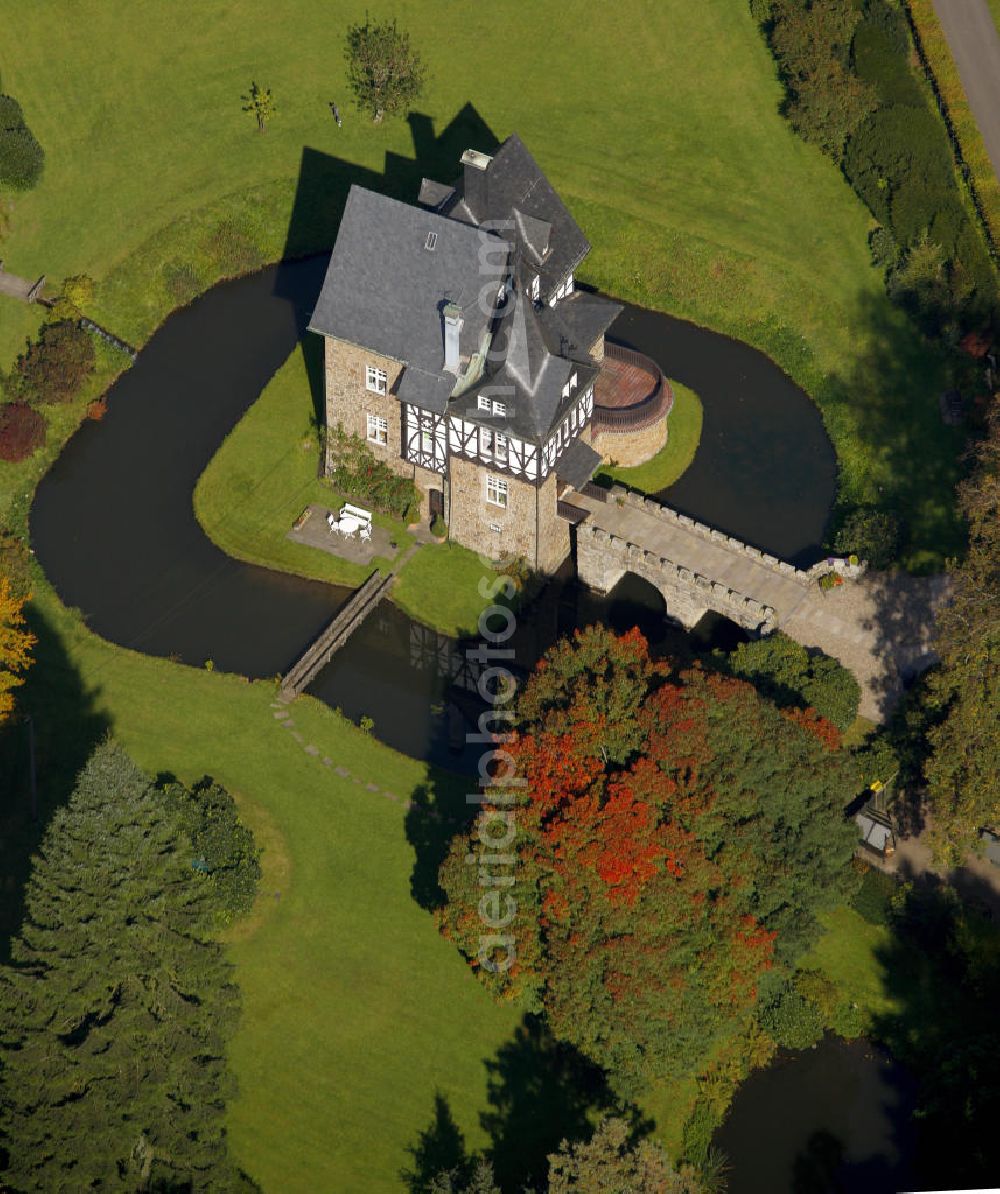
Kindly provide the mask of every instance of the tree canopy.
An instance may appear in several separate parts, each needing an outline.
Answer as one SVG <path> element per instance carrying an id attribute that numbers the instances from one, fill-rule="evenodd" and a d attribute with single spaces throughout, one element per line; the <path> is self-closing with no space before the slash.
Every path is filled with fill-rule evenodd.
<path id="1" fill-rule="evenodd" d="M 243 101 L 243 111 L 250 115 L 255 121 L 260 132 L 265 132 L 267 123 L 273 116 L 276 110 L 271 90 L 267 88 L 262 88 L 254 80 L 247 94 L 241 97 Z"/>
<path id="2" fill-rule="evenodd" d="M 495 995 L 543 1008 L 554 1033 L 608 1069 L 620 1093 L 631 1094 L 652 1077 L 688 1071 L 718 1032 L 736 1028 L 756 1001 L 759 978 L 777 960 L 790 961 L 813 939 L 816 911 L 845 885 L 855 837 L 841 810 L 858 786 L 853 764 L 837 747 L 836 732 L 821 717 L 783 715 L 744 681 L 696 668 L 667 679 L 636 630 L 618 639 L 608 630 L 593 627 L 549 651 L 525 688 L 514 733 L 504 745 L 517 771 L 513 785 L 494 784 L 471 832 L 454 841 L 439 878 L 447 899 L 439 921 Z M 502 923 L 513 947 L 483 948 L 484 924 Z M 500 828 L 508 836 L 502 850 L 515 860 L 506 878 L 496 861 Z"/>
<path id="3" fill-rule="evenodd" d="M 860 696 L 860 688 L 854 676 L 836 660 L 821 653 L 811 654 L 800 644 L 779 632 L 740 645 L 727 657 L 726 666 L 732 673 L 751 682 L 764 695 L 782 707 L 796 706 L 815 709 L 817 713 L 842 731 L 846 730 L 856 718 Z"/>
<path id="4" fill-rule="evenodd" d="M 348 79 L 360 111 L 368 113 L 374 122 L 380 122 L 385 115 L 401 111 L 421 94 L 426 72 L 420 56 L 411 46 L 409 34 L 399 29 L 395 20 L 379 23 L 366 17 L 365 22 L 352 25 L 347 32 L 345 54 L 348 66 Z"/>
<path id="5" fill-rule="evenodd" d="M 14 709 L 13 689 L 24 683 L 24 673 L 33 663 L 31 652 L 36 643 L 36 637 L 25 628 L 23 609 L 26 598 L 22 595 L 14 595 L 8 575 L 0 575 L 0 726 L 9 719 Z"/>
<path id="6" fill-rule="evenodd" d="M 45 834 L 26 891 L 24 924 L 12 947 L 12 964 L 0 970 L 0 1139 L 10 1158 L 5 1177 L 16 1189 L 249 1189 L 227 1160 L 223 1113 L 231 1089 L 223 1052 L 237 1013 L 237 993 L 220 946 L 208 936 L 214 913 L 213 889 L 192 866 L 192 847 L 175 808 L 118 746 L 106 741 L 87 762 L 66 805 L 55 813 Z"/>
<path id="7" fill-rule="evenodd" d="M 938 613 L 935 643 L 942 665 L 929 679 L 931 699 L 943 713 L 943 720 L 929 732 L 931 755 L 925 767 L 933 819 L 933 838 L 939 855 L 958 862 L 969 848 L 977 845 L 981 828 L 1000 826 L 1000 591 L 1000 408 L 995 404 L 986 434 L 978 450 L 975 472 L 959 489 L 959 504 L 969 523 L 969 550 L 965 561 L 953 571 L 953 597 Z"/>

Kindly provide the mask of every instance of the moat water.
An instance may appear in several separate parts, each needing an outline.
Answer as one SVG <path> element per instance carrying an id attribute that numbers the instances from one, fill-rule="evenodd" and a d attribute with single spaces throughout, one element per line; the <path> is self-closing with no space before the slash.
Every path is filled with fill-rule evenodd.
<path id="1" fill-rule="evenodd" d="M 92 631 L 129 649 L 261 678 L 286 670 L 344 602 L 348 591 L 245 564 L 226 556 L 206 538 L 193 513 L 192 496 L 197 480 L 221 443 L 301 337 L 325 271 L 325 256 L 270 268 L 244 279 L 220 285 L 167 320 L 111 390 L 104 421 L 83 423 L 39 487 L 31 514 L 32 547 L 64 603 L 80 610 Z M 835 494 L 834 456 L 816 407 L 775 365 L 745 345 L 656 313 L 627 308 L 611 333 L 656 359 L 666 373 L 697 390 L 706 408 L 703 441 L 691 470 L 663 496 L 682 510 L 788 559 L 805 562 L 816 557 Z M 890 1155 L 892 1122 L 873 1115 L 879 1094 L 868 1062 L 824 1045 L 812 1055 L 770 1069 L 747 1082 L 718 1138 L 732 1160 L 731 1192 L 792 1189 L 784 1180 L 817 1140 L 830 1152 L 830 1135 L 847 1158 Z M 475 697 L 451 682 L 461 645 L 421 626 L 391 605 L 381 606 L 315 681 L 311 692 L 354 719 L 373 716 L 376 735 L 400 751 L 459 771 L 471 766 L 462 749 L 465 716 L 475 712 Z M 573 627 L 601 621 L 622 631 L 639 624 L 657 651 L 681 656 L 713 646 L 731 647 L 741 634 L 729 623 L 711 615 L 689 636 L 664 618 L 662 598 L 642 581 L 627 577 L 609 598 L 599 598 L 581 587 L 566 570 L 519 619 L 515 645 L 519 667 L 528 669 L 547 646 Z M 844 1099 L 864 1112 L 842 1114 Z"/>
<path id="2" fill-rule="evenodd" d="M 46 573 L 67 605 L 79 608 L 95 633 L 129 648 L 259 678 L 283 673 L 344 602 L 347 590 L 241 563 L 225 555 L 204 535 L 193 513 L 192 494 L 198 479 L 225 437 L 302 336 L 325 271 L 326 256 L 276 266 L 216 287 L 165 322 L 111 390 L 105 419 L 82 425 L 39 487 L 31 515 L 32 544 Z M 657 313 L 627 307 L 611 334 L 641 349 L 700 394 L 706 407 L 704 439 L 690 471 L 664 495 L 683 510 L 792 560 L 816 556 L 834 496 L 833 454 L 814 404 L 767 358 L 740 343 Z M 461 770 L 468 763 L 454 749 L 458 734 L 447 654 L 456 647 L 387 605 L 359 630 L 312 686 L 316 695 L 352 717 L 373 716 L 376 734 L 401 751 Z M 681 654 L 693 646 L 722 645 L 736 632 L 721 619 L 710 618 L 692 639 L 664 620 L 661 598 L 642 582 L 627 579 L 608 599 L 598 599 L 570 579 L 556 579 L 519 621 L 517 661 L 526 669 L 562 632 L 594 620 L 626 627 L 639 622 L 661 649 Z"/>
<path id="3" fill-rule="evenodd" d="M 769 1067 L 751 1075 L 740 1087 L 723 1124 L 712 1143 L 729 1158 L 727 1194 L 881 1194 L 913 1188 L 915 1086 L 910 1078 L 888 1055 L 863 1039 L 849 1042 L 829 1035 L 813 1049 L 780 1055 Z"/>

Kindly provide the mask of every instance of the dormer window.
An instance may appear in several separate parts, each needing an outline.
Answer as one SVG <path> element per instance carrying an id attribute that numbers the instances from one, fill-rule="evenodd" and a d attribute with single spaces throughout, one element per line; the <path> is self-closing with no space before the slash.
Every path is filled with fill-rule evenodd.
<path id="1" fill-rule="evenodd" d="M 491 401 L 489 397 L 484 395 L 479 395 L 478 397 L 477 404 L 478 410 L 488 412 L 491 410 Z"/>
<path id="2" fill-rule="evenodd" d="M 571 391 L 575 390 L 578 384 L 578 375 L 575 371 L 570 378 L 569 385 Z"/>
<path id="3" fill-rule="evenodd" d="M 431 231 L 427 233 L 424 244 L 424 248 L 429 251 L 434 251 L 436 247 L 438 233 Z"/>
<path id="4" fill-rule="evenodd" d="M 507 408 L 505 403 L 494 400 L 492 403 L 492 413 L 497 416 L 505 416 L 507 412 Z"/>
<path id="5" fill-rule="evenodd" d="M 530 292 L 532 301 L 537 302 L 540 300 L 540 275 L 535 274 L 532 279 L 531 288 Z"/>
<path id="6" fill-rule="evenodd" d="M 371 366 L 366 367 L 366 389 L 379 394 L 386 394 L 387 390 L 387 371 Z"/>

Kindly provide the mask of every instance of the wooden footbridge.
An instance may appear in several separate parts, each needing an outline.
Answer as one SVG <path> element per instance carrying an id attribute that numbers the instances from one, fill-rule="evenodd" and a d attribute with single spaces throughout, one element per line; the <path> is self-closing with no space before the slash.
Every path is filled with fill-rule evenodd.
<path id="1" fill-rule="evenodd" d="M 395 578 L 395 573 L 384 574 L 376 570 L 356 591 L 300 658 L 282 678 L 280 696 L 288 701 L 303 692 L 351 635 L 387 594 Z"/>

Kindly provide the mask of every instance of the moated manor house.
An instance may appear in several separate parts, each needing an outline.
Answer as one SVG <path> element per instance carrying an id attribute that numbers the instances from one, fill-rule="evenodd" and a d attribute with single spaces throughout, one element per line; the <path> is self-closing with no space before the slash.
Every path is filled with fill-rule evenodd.
<path id="1" fill-rule="evenodd" d="M 560 508 L 560 496 L 587 483 L 603 459 L 633 465 L 651 457 L 666 441 L 671 390 L 651 360 L 605 341 L 605 333 L 622 308 L 617 303 L 574 288 L 574 274 L 591 245 L 520 139 L 513 134 L 492 157 L 470 149 L 462 155 L 463 176 L 453 187 L 424 179 L 417 208 L 357 186 L 351 189 L 323 287 L 309 327 L 325 337 L 326 424 L 358 435 L 397 472 L 413 478 L 423 497 L 423 516 L 445 519 L 451 539 L 495 559 L 504 551 L 522 557 L 536 570 L 554 572 L 570 553 L 571 512 Z"/>

